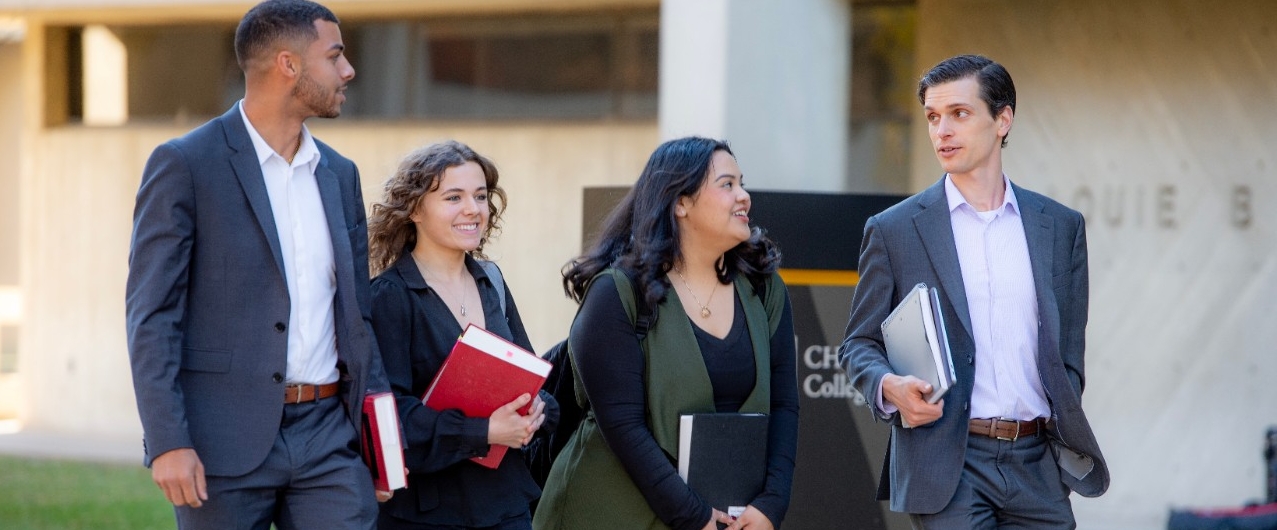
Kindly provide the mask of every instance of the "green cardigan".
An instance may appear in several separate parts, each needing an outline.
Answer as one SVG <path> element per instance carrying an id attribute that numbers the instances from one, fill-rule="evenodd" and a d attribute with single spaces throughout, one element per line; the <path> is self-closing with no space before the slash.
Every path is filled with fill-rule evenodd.
<path id="1" fill-rule="evenodd" d="M 601 528 L 613 530 L 658 530 L 667 528 L 651 510 L 643 496 L 603 439 L 578 376 L 576 380 L 577 402 L 590 411 L 554 462 L 536 512 L 533 526 L 537 530 L 575 530 Z M 712 385 L 690 322 L 683 318 L 664 318 L 651 328 L 642 343 L 646 359 L 647 421 L 655 439 L 673 463 L 677 461 L 679 417 L 682 413 L 715 412 Z M 748 280 L 741 276 L 736 279 L 735 286 L 742 302 L 754 352 L 756 370 L 755 387 L 741 408 L 742 412 L 769 413 L 770 406 L 770 338 L 779 325 L 784 304 L 785 288 L 778 274 L 772 274 L 764 290 L 767 300 L 759 300 Z M 619 270 L 609 269 L 599 273 L 611 275 L 627 314 L 633 323 L 637 316 L 634 292 L 629 278 Z M 659 314 L 681 315 L 682 305 L 672 288 L 657 309 Z"/>

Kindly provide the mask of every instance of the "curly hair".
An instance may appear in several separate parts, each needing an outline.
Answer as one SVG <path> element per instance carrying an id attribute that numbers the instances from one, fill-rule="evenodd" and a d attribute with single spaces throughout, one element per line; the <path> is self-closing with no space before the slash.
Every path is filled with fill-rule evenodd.
<path id="1" fill-rule="evenodd" d="M 735 156 L 725 141 L 698 137 L 687 137 L 664 142 L 654 151 L 634 186 L 608 216 L 598 237 L 587 252 L 566 264 L 562 272 L 564 293 L 579 303 L 585 296 L 589 283 L 596 274 L 609 267 L 618 267 L 628 274 L 649 307 L 657 307 L 670 287 L 665 276 L 681 257 L 680 236 L 674 210 L 679 198 L 694 196 L 708 177 L 713 154 L 719 150 Z M 718 265 L 719 282 L 730 283 L 739 274 L 744 274 L 757 290 L 780 265 L 781 253 L 761 228 L 752 227 L 750 238 L 726 252 Z"/>
<path id="2" fill-rule="evenodd" d="M 374 277 L 395 263 L 404 252 L 412 249 L 417 241 L 415 225 L 410 217 L 424 195 L 439 188 L 445 170 L 471 162 L 477 163 L 482 168 L 489 197 L 489 218 L 478 247 L 469 253 L 477 258 L 486 259 L 482 251 L 484 244 L 500 232 L 500 217 L 506 206 L 506 194 L 498 184 L 499 175 L 496 167 L 491 161 L 460 142 L 449 140 L 414 150 L 403 159 L 395 173 L 385 182 L 382 201 L 372 205 L 368 226 L 370 271 Z"/>

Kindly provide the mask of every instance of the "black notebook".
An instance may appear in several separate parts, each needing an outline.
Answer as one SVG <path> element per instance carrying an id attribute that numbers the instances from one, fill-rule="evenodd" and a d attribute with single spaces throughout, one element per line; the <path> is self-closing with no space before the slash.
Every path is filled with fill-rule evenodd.
<path id="1" fill-rule="evenodd" d="M 681 416 L 678 464 L 680 475 L 700 498 L 714 508 L 738 517 L 750 502 L 762 492 L 766 482 L 767 464 L 768 416 L 761 414 L 723 413 L 702 413 Z"/>

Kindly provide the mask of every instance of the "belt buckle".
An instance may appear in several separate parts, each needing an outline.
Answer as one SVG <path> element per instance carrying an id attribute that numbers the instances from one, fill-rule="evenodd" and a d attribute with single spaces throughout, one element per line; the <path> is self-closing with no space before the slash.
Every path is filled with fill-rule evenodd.
<path id="1" fill-rule="evenodd" d="M 1017 440 L 1020 434 L 1019 422 L 1016 420 L 1001 418 L 992 419 L 991 426 L 991 430 L 995 438 L 1002 441 L 1009 441 L 1013 442 Z M 1000 422 L 1006 422 L 1012 425 L 1013 436 L 1007 437 L 997 435 L 997 427 Z"/>
<path id="2" fill-rule="evenodd" d="M 300 404 L 304 402 L 302 400 L 303 388 L 307 385 L 303 384 L 296 384 L 289 387 L 295 389 L 296 394 L 295 401 L 291 402 L 285 402 L 291 404 Z"/>

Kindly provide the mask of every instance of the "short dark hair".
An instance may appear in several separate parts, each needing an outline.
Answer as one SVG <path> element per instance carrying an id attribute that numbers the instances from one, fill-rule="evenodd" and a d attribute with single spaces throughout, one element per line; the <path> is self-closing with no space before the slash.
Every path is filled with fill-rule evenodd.
<path id="1" fill-rule="evenodd" d="M 583 300 L 590 281 L 600 272 L 612 266 L 625 271 L 635 283 L 636 292 L 642 295 L 648 307 L 657 307 L 669 288 L 665 276 L 682 257 L 675 207 L 681 197 L 694 197 L 708 177 L 714 154 L 721 151 L 734 156 L 728 144 L 721 140 L 699 137 L 685 137 L 662 143 L 651 155 L 636 183 L 603 223 L 603 229 L 589 250 L 566 265 L 563 270 L 565 294 L 577 301 Z M 743 273 L 757 289 L 780 266 L 780 251 L 759 227 L 751 227 L 751 237 L 725 253 L 718 265 L 719 282 L 728 283 Z"/>
<path id="2" fill-rule="evenodd" d="M 267 0 L 256 5 L 246 13 L 236 29 L 234 43 L 237 61 L 242 70 L 247 72 L 250 61 L 274 50 L 280 41 L 296 41 L 305 39 L 308 43 L 319 37 L 314 24 L 315 20 L 325 20 L 338 25 L 339 21 L 331 10 L 317 3 L 306 0 Z"/>
<path id="3" fill-rule="evenodd" d="M 970 77 L 975 77 L 980 87 L 980 97 L 988 106 L 992 116 L 996 117 L 1004 108 L 1010 107 L 1014 114 L 1016 103 L 1016 91 L 1010 74 L 1002 65 L 986 57 L 979 55 L 960 55 L 943 60 L 934 66 L 920 78 L 917 95 L 920 103 L 925 103 L 925 94 L 929 88 L 942 84 Z M 1002 138 L 1002 147 L 1006 147 L 1009 134 Z"/>

